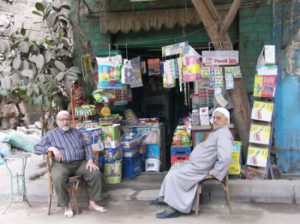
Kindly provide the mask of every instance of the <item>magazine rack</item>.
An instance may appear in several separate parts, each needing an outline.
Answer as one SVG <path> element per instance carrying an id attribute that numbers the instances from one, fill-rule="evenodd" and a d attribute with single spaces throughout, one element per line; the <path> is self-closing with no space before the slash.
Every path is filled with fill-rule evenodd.
<path id="1" fill-rule="evenodd" d="M 247 172 L 247 179 L 251 179 L 258 175 L 265 178 L 274 179 L 271 160 L 271 150 L 273 141 L 273 126 L 275 114 L 274 111 L 274 106 L 275 92 L 277 81 L 277 65 L 275 65 L 275 46 L 271 45 L 265 45 L 257 63 L 253 96 L 254 97 L 253 106 L 251 114 L 251 120 L 249 142 L 247 161 L 247 165 L 249 165 Z"/>

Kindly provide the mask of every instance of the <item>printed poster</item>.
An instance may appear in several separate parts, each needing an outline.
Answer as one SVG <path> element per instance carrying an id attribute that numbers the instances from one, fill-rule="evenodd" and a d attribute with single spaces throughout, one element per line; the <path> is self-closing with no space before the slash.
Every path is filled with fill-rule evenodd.
<path id="1" fill-rule="evenodd" d="M 267 166 L 268 152 L 268 148 L 264 148 L 258 147 L 249 146 L 248 148 L 247 165 L 255 166 L 260 167 L 265 167 Z"/>
<path id="2" fill-rule="evenodd" d="M 251 115 L 251 119 L 260 121 L 271 122 L 272 118 L 272 116 L 274 108 L 274 104 L 273 102 L 269 102 L 259 101 L 255 100 L 253 104 L 252 112 Z"/>
<path id="3" fill-rule="evenodd" d="M 250 127 L 250 135 L 249 142 L 252 143 L 268 145 L 269 143 L 271 132 L 271 126 L 269 125 L 265 125 L 252 123 Z"/>
<path id="4" fill-rule="evenodd" d="M 254 91 L 253 96 L 257 97 L 272 98 L 275 96 L 276 82 L 276 76 L 255 76 L 254 85 Z"/>

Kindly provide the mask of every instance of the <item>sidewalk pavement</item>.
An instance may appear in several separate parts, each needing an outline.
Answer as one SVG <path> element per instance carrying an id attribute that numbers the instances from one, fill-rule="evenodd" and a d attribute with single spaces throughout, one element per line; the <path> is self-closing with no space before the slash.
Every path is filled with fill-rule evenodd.
<path id="1" fill-rule="evenodd" d="M 281 179 L 273 180 L 242 180 L 236 179 L 234 180 L 229 180 L 229 185 L 231 200 L 235 202 L 247 202 L 270 203 L 300 204 L 300 180 L 285 180 Z M 117 200 L 136 200 L 147 201 L 157 198 L 161 184 L 166 172 L 155 173 L 143 172 L 142 174 L 131 180 L 122 180 L 122 182 L 118 184 L 104 184 L 103 189 L 104 197 L 108 197 Z M 47 202 L 48 196 L 48 183 L 47 174 L 45 168 L 39 168 L 41 163 L 43 162 L 43 157 L 32 154 L 28 159 L 26 170 L 26 177 L 27 197 L 30 202 Z M 221 185 L 217 181 L 206 182 L 204 186 L 203 197 L 204 203 L 209 197 L 213 201 L 220 201 L 225 202 L 225 196 Z M 5 165 L 0 165 L 0 200 L 7 200 L 10 196 L 10 177 Z M 10 165 L 16 168 L 18 164 L 14 160 Z M 34 176 L 36 177 L 43 173 L 45 174 L 36 179 L 31 180 Z M 52 201 L 57 201 L 55 193 Z"/>

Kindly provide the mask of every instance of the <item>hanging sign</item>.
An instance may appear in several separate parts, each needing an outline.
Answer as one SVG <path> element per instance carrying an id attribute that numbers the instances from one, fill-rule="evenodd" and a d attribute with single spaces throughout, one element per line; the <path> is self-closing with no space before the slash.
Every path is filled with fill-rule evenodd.
<path id="1" fill-rule="evenodd" d="M 235 65 L 239 63 L 239 51 L 202 51 L 202 58 L 203 62 L 206 66 L 209 65 Z"/>
<path id="2" fill-rule="evenodd" d="M 183 42 L 175 44 L 162 47 L 162 55 L 163 57 L 168 56 L 179 54 L 181 54 L 183 51 L 184 47 L 188 45 L 188 43 L 186 42 Z"/>

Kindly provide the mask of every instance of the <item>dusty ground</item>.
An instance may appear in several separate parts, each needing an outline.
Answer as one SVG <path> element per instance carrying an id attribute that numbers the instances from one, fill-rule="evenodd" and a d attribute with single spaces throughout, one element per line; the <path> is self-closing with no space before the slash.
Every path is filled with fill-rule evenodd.
<path id="1" fill-rule="evenodd" d="M 219 204 L 212 204 L 204 205 L 199 216 L 197 217 L 193 214 L 188 215 L 173 219 L 161 220 L 155 218 L 155 213 L 162 210 L 164 207 L 154 206 L 149 206 L 147 202 L 131 200 L 133 201 L 116 201 L 104 202 L 104 205 L 108 207 L 108 212 L 103 214 L 88 211 L 84 211 L 70 219 L 63 218 L 62 211 L 58 208 L 54 208 L 52 211 L 53 215 L 47 216 L 47 204 L 33 204 L 33 208 L 28 208 L 22 203 L 14 203 L 3 216 L 2 212 L 5 207 L 7 202 L 2 201 L 0 208 L 0 223 L 11 224 L 15 224 L 19 223 L 26 224 L 50 224 L 70 223 L 74 224 L 117 223 L 149 223 L 153 224 L 158 223 L 171 223 L 173 224 L 187 222 L 191 224 L 195 223 L 216 224 L 214 223 L 243 224 L 273 224 L 280 223 L 298 224 L 300 219 L 300 206 L 298 205 L 243 204 L 233 204 L 233 213 L 229 214 L 227 207 Z"/>

